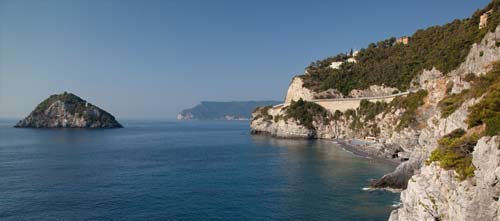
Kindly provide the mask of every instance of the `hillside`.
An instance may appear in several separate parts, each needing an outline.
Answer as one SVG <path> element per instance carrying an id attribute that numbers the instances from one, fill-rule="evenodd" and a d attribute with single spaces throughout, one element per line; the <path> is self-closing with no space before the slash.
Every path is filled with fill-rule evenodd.
<path id="1" fill-rule="evenodd" d="M 411 81 L 424 70 L 430 70 L 434 68 L 446 74 L 456 68 L 463 63 L 471 48 L 473 43 L 477 43 L 483 39 L 486 33 L 494 31 L 500 20 L 499 1 L 494 1 L 482 10 L 478 10 L 469 19 L 457 20 L 442 26 L 434 26 L 423 30 L 419 30 L 409 37 L 407 44 L 397 42 L 395 37 L 370 44 L 367 48 L 361 49 L 354 57 L 357 62 L 345 62 L 336 69 L 330 68 L 332 61 L 346 61 L 349 56 L 345 54 L 341 54 L 322 60 L 314 62 L 306 68 L 306 75 L 299 76 L 304 80 L 304 86 L 317 92 L 325 91 L 329 89 L 334 89 L 346 96 L 354 89 L 365 89 L 372 85 L 382 85 L 396 88 L 400 90 L 406 90 L 412 86 Z M 490 11 L 486 27 L 479 29 L 480 16 Z"/>
<path id="2" fill-rule="evenodd" d="M 498 220 L 500 212 L 500 181 L 500 91 L 500 1 L 494 0 L 483 9 L 477 11 L 469 18 L 417 31 L 407 38 L 391 38 L 372 44 L 358 52 L 338 55 L 312 63 L 302 75 L 294 77 L 288 89 L 284 105 L 260 107 L 254 111 L 251 125 L 252 133 L 287 138 L 330 139 L 360 139 L 370 141 L 369 145 L 353 147 L 374 157 L 401 161 L 400 165 L 393 172 L 371 182 L 370 186 L 374 188 L 386 188 L 401 191 L 401 206 L 392 213 L 390 220 Z"/>
<path id="3" fill-rule="evenodd" d="M 240 101 L 224 102 L 202 101 L 201 103 L 192 108 L 187 109 L 183 110 L 178 114 L 177 119 L 182 120 L 250 120 L 252 111 L 257 107 L 260 106 L 274 105 L 280 103 L 279 101 Z"/>

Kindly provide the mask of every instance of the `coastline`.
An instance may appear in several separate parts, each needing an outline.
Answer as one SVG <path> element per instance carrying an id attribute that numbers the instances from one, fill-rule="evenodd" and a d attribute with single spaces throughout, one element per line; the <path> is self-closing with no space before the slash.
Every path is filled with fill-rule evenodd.
<path id="1" fill-rule="evenodd" d="M 352 153 L 355 155 L 369 159 L 380 161 L 390 164 L 394 166 L 397 166 L 403 162 L 405 162 L 395 158 L 387 158 L 376 154 L 377 152 L 374 148 L 370 148 L 372 145 L 365 143 L 361 143 L 357 144 L 352 141 L 357 141 L 359 140 L 353 139 L 332 139 L 333 142 L 340 145 L 344 150 Z M 370 144 L 374 144 L 376 143 L 372 143 Z M 360 139 L 359 141 L 362 142 Z"/>

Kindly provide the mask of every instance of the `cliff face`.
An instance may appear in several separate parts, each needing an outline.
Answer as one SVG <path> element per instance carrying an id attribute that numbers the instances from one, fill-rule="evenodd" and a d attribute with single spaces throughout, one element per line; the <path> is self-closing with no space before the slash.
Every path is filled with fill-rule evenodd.
<path id="1" fill-rule="evenodd" d="M 429 165 L 425 165 L 420 169 L 419 174 L 412 177 L 409 181 L 407 190 L 403 191 L 401 195 L 402 207 L 392 212 L 390 220 L 412 220 L 416 221 L 431 220 L 498 220 L 500 216 L 499 210 L 500 206 L 498 199 L 500 195 L 500 151 L 498 148 L 500 144 L 500 136 L 482 137 L 474 148 L 473 157 L 473 164 L 475 167 L 475 175 L 474 179 L 462 181 L 457 180 L 454 171 L 443 169 L 434 163 Z"/>
<path id="2" fill-rule="evenodd" d="M 16 127 L 47 128 L 118 128 L 123 127 L 115 119 L 112 115 L 103 110 L 98 107 L 91 104 L 73 94 L 64 92 L 66 93 L 51 96 L 38 105 L 34 111 L 24 119 L 18 122 L 15 126 Z"/>
<path id="3" fill-rule="evenodd" d="M 464 61 L 457 67 L 446 74 L 436 69 L 423 71 L 412 80 L 412 90 L 423 90 L 428 92 L 414 112 L 409 112 L 407 107 L 396 104 L 404 103 L 414 95 L 406 95 L 384 107 L 384 111 L 376 112 L 374 117 L 369 117 L 361 106 L 349 113 L 332 113 L 328 119 L 315 119 L 310 127 L 305 127 L 299 120 L 287 116 L 291 101 L 317 99 L 322 92 L 316 92 L 305 87 L 304 80 L 299 77 L 294 78 L 288 91 L 285 105 L 272 108 L 255 110 L 251 124 L 253 133 L 264 133 L 279 137 L 322 138 L 357 138 L 364 139 L 368 136 L 377 136 L 377 142 L 365 148 L 379 156 L 400 158 L 403 162 L 392 172 L 373 182 L 371 186 L 377 188 L 393 188 L 403 190 L 401 197 L 401 206 L 392 213 L 390 220 L 500 220 L 500 207 L 498 199 L 500 192 L 499 185 L 500 181 L 499 136 L 483 136 L 473 148 L 472 163 L 475 169 L 474 176 L 463 181 L 459 180 L 455 171 L 442 169 L 437 162 L 426 164 L 431 154 L 439 145 L 439 140 L 457 129 L 470 130 L 467 121 L 471 107 L 481 101 L 484 96 L 466 97 L 450 115 L 443 116 L 441 105 L 444 99 L 471 89 L 471 83 L 467 78 L 483 76 L 492 69 L 492 64 L 500 59 L 500 26 L 492 32 L 487 33 L 481 41 L 472 45 Z M 373 85 L 366 89 L 355 89 L 348 93 L 350 97 L 360 97 L 385 95 L 396 88 Z M 330 88 L 327 98 L 344 96 Z M 401 124 L 410 117 L 409 124 Z M 377 105 L 371 105 L 371 109 L 376 109 Z"/>
<path id="4" fill-rule="evenodd" d="M 458 181 L 453 171 L 445 170 L 433 163 L 429 166 L 423 163 L 438 144 L 438 139 L 456 129 L 467 129 L 466 119 L 469 113 L 467 109 L 481 100 L 473 98 L 467 100 L 453 113 L 445 118 L 440 118 L 441 112 L 436 109 L 434 116 L 430 117 L 425 128 L 421 131 L 417 145 L 411 155 L 410 161 L 404 163 L 398 167 L 396 171 L 383 177 L 377 182 L 387 182 L 390 186 L 391 181 L 400 178 L 404 174 L 408 177 L 409 173 L 404 173 L 405 168 L 412 168 L 412 174 L 416 174 L 407 183 L 408 187 L 402 192 L 401 199 L 402 203 L 401 208 L 391 214 L 391 220 L 437 220 L 483 220 L 499 220 L 500 208 L 497 197 L 500 193 L 499 184 L 500 159 L 498 158 L 499 136 L 483 137 L 474 148 L 473 157 L 473 163 L 476 169 L 474 178 L 464 181 Z M 494 43 L 500 34 L 500 26 L 494 33 L 487 34 L 480 44 L 474 44 L 465 62 L 443 79 L 454 84 L 450 93 L 458 93 L 470 88 L 470 84 L 464 80 L 469 72 L 480 76 L 491 70 L 492 62 L 500 60 L 500 49 Z"/>

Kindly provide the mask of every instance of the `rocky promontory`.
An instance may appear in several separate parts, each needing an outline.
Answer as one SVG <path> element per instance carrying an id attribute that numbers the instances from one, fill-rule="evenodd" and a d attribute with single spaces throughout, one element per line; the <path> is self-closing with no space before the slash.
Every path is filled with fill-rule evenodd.
<path id="1" fill-rule="evenodd" d="M 14 127 L 23 128 L 121 128 L 122 126 L 111 114 L 71 93 L 65 92 L 61 94 L 52 95 L 39 104 L 27 117 L 17 123 Z"/>
<path id="2" fill-rule="evenodd" d="M 478 10 L 469 18 L 455 21 L 451 23 L 419 30 L 404 41 L 391 38 L 374 43 L 356 53 L 341 54 L 311 63 L 302 75 L 293 77 L 283 104 L 257 108 L 253 113 L 253 118 L 250 125 L 252 133 L 285 138 L 336 139 L 346 140 L 355 139 L 370 141 L 361 151 L 377 156 L 396 159 L 403 162 L 392 172 L 370 183 L 371 188 L 397 189 L 401 191 L 401 204 L 391 215 L 390 220 L 500 220 L 500 163 L 499 159 L 500 111 L 500 0 L 494 0 L 483 9 Z"/>

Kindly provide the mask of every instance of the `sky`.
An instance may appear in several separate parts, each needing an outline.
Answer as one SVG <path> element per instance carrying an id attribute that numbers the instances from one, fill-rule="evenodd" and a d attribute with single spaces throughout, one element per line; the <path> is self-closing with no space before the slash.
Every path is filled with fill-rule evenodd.
<path id="1" fill-rule="evenodd" d="M 488 4 L 490 0 L 377 0 L 341 1 L 245 0 L 166 0 L 162 1 L 66 0 L 0 0 L 0 118 L 21 118 L 27 115 L 42 101 L 50 95 L 69 91 L 111 113 L 119 119 L 174 118 L 180 110 L 191 107 L 203 101 L 283 100 L 292 77 L 302 73 L 305 67 L 313 61 L 344 52 L 365 47 L 370 43 L 388 38 L 409 35 L 420 29 L 435 25 L 442 25 L 455 19 L 469 17 L 476 10 Z"/>

